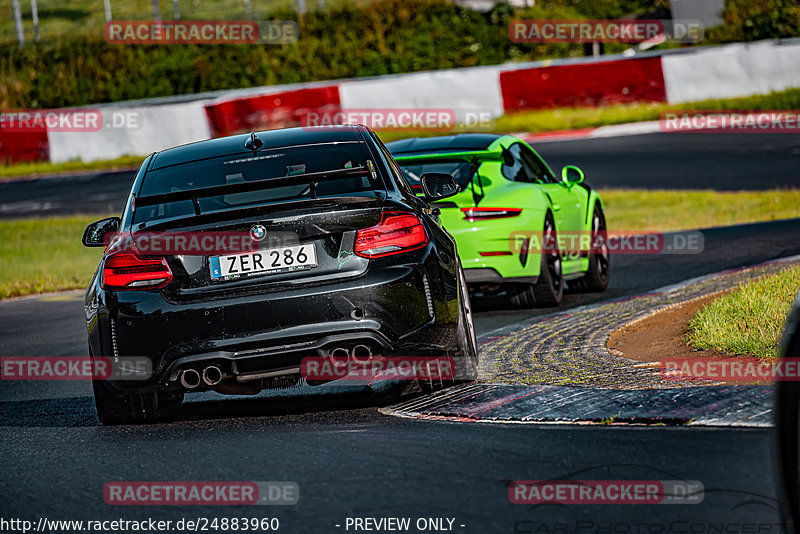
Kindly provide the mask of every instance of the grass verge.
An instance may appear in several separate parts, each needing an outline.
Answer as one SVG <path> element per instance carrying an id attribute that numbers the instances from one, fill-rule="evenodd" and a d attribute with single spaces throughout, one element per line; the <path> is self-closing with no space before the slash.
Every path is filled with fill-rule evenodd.
<path id="1" fill-rule="evenodd" d="M 516 113 L 498 118 L 494 127 L 495 132 L 500 133 L 556 131 L 587 128 L 626 123 L 659 120 L 663 113 L 680 111 L 755 110 L 793 110 L 800 109 L 800 89 L 792 89 L 763 95 L 756 95 L 742 98 L 709 100 L 678 105 L 672 105 L 660 103 L 642 103 L 608 106 L 593 108 L 564 108 Z"/>
<path id="2" fill-rule="evenodd" d="M 800 286 L 800 266 L 793 266 L 775 274 L 763 277 L 755 281 L 743 284 L 730 293 L 714 300 L 708 305 L 700 310 L 688 325 L 688 341 L 691 346 L 700 350 L 716 350 L 732 355 L 754 356 L 765 358 L 773 358 L 778 356 L 778 348 L 785 320 Z"/>
<path id="3" fill-rule="evenodd" d="M 713 100 L 675 106 L 656 103 L 630 104 L 598 107 L 563 108 L 516 113 L 500 117 L 489 131 L 493 133 L 545 132 L 587 128 L 644 121 L 658 120 L 662 113 L 673 111 L 704 110 L 800 110 L 800 89 L 791 89 L 786 91 L 735 99 Z M 89 162 L 73 161 L 61 163 L 26 163 L 0 166 L 0 181 L 59 172 L 137 167 L 146 156 L 126 156 L 118 159 Z M 408 132 L 386 131 L 378 132 L 381 139 L 385 142 L 411 137 L 428 137 L 452 133 L 428 130 L 418 132 Z"/>
<path id="4" fill-rule="evenodd" d="M 71 161 L 60 163 L 39 162 L 19 163 L 0 167 L 0 181 L 25 177 L 35 178 L 56 173 L 63 173 L 79 171 L 128 169 L 133 168 L 138 168 L 146 156 L 125 156 L 111 160 L 100 160 L 91 162 Z"/>
<path id="5" fill-rule="evenodd" d="M 710 190 L 663 190 L 608 189 L 599 191 L 604 203 L 609 230 L 653 230 L 662 232 L 713 227 L 793 218 L 797 217 L 800 204 L 800 189 L 779 189 L 756 191 L 721 192 Z"/>
<path id="6" fill-rule="evenodd" d="M 609 190 L 599 191 L 605 201 L 607 218 L 611 230 L 649 230 L 670 231 L 797 217 L 796 205 L 800 205 L 800 190 L 779 190 L 751 192 Z M 49 218 L 0 221 L 0 262 L 4 267 L 0 272 L 0 299 L 10 297 L 85 287 L 99 260 L 101 250 L 84 248 L 79 241 L 86 225 L 107 215 L 100 214 Z M 692 217 L 686 217 L 686 213 L 693 213 Z"/>
<path id="7" fill-rule="evenodd" d="M 800 88 L 766 94 L 740 98 L 712 100 L 676 105 L 661 103 L 641 103 L 612 105 L 600 107 L 579 107 L 529 111 L 505 115 L 497 119 L 490 132 L 503 134 L 524 132 L 535 133 L 579 129 L 638 122 L 659 120 L 662 114 L 669 112 L 685 111 L 752 110 L 800 110 Z M 378 132 L 382 140 L 386 142 L 414 136 L 423 137 L 442 135 L 442 132 L 425 131 L 415 132 L 387 132 Z"/>
<path id="8" fill-rule="evenodd" d="M 87 287 L 86 286 L 100 258 L 101 250 L 83 247 L 80 240 L 86 225 L 104 216 L 80 215 L 66 217 L 0 221 L 0 264 L 4 265 L 0 272 L 0 298 Z"/>

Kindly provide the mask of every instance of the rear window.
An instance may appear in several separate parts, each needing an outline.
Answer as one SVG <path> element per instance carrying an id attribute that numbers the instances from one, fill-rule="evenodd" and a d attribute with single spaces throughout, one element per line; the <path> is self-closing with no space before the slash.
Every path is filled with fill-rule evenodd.
<path id="1" fill-rule="evenodd" d="M 244 154 L 191 162 L 147 172 L 138 194 L 139 197 L 192 190 L 204 188 L 350 168 L 366 167 L 371 155 L 363 142 L 336 142 L 329 143 L 261 150 L 256 154 Z M 200 213 L 205 213 L 249 206 L 311 197 L 311 189 L 308 183 L 207 197 L 198 199 Z M 385 186 L 379 174 L 375 179 L 369 172 L 363 176 L 328 179 L 317 182 L 314 191 L 316 197 L 345 195 L 376 190 L 385 191 Z M 191 200 L 180 200 L 149 206 L 137 207 L 134 217 L 134 223 L 191 215 L 196 212 Z"/>
<path id="2" fill-rule="evenodd" d="M 452 175 L 455 180 L 459 185 L 461 190 L 465 189 L 469 184 L 474 174 L 474 170 L 471 163 L 462 161 L 435 161 L 437 162 L 414 163 L 407 163 L 398 162 L 411 187 L 416 191 L 421 191 L 421 175 L 429 173 L 443 173 Z"/>

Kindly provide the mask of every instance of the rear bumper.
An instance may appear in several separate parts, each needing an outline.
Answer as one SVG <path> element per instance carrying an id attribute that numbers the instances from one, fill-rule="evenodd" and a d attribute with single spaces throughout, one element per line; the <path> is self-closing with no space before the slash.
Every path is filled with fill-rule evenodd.
<path id="1" fill-rule="evenodd" d="M 504 277 L 495 269 L 486 267 L 482 268 L 464 268 L 465 279 L 468 284 L 491 284 L 514 283 L 521 283 L 532 284 L 537 282 L 539 276 Z"/>
<path id="2" fill-rule="evenodd" d="M 461 212 L 454 209 L 442 209 L 442 220 L 445 227 L 456 240 L 459 255 L 469 283 L 495 283 L 521 281 L 512 279 L 537 278 L 540 270 L 540 255 L 536 253 L 524 253 L 523 242 L 524 230 L 541 227 L 539 211 L 531 210 L 523 210 L 523 215 L 504 219 L 493 219 L 471 222 L 464 220 Z M 483 278 L 470 280 L 470 276 Z M 494 277 L 495 272 L 500 279 Z"/>

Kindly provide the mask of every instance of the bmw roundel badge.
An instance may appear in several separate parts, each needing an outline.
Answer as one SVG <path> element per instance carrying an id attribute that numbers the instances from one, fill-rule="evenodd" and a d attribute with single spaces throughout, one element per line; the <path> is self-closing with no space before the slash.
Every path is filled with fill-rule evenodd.
<path id="1" fill-rule="evenodd" d="M 262 224 L 257 224 L 252 227 L 250 231 L 250 235 L 255 241 L 259 241 L 263 240 L 266 235 L 266 229 Z"/>

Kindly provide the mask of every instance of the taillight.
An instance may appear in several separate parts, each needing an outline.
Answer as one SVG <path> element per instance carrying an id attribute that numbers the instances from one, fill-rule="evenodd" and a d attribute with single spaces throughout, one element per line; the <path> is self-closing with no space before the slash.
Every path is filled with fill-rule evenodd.
<path id="1" fill-rule="evenodd" d="M 359 256 L 370 258 L 375 258 L 405 252 L 423 247 L 428 244 L 428 238 L 422 223 L 416 215 L 410 213 L 394 212 L 383 213 L 380 223 L 375 226 L 357 231 L 354 247 L 354 253 Z"/>
<path id="2" fill-rule="evenodd" d="M 521 215 L 522 209 L 516 208 L 505 208 L 483 207 L 472 207 L 470 208 L 462 208 L 461 210 L 464 214 L 465 219 L 471 222 L 478 220 L 484 220 L 514 217 Z"/>
<path id="3" fill-rule="evenodd" d="M 104 263 L 103 272 L 103 289 L 125 290 L 150 289 L 163 287 L 171 281 L 173 276 L 172 272 L 164 258 L 144 259 L 132 253 L 124 253 L 120 252 L 107 257 Z"/>

